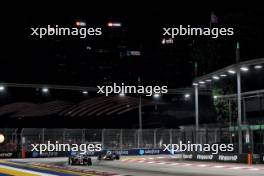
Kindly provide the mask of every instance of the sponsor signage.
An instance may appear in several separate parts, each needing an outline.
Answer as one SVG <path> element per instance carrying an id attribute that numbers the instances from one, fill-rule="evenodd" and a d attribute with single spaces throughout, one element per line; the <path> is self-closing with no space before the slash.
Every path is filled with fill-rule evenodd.
<path id="1" fill-rule="evenodd" d="M 40 155 L 40 152 L 34 151 L 32 152 L 27 152 L 26 155 L 27 158 L 40 158 L 44 157 L 42 158 L 55 157 L 64 157 L 69 155 L 69 153 L 67 152 L 42 152 Z"/>
<path id="2" fill-rule="evenodd" d="M 115 152 L 120 155 L 151 155 L 166 154 L 170 154 L 170 152 L 168 151 L 164 151 L 161 149 L 133 149 L 129 150 L 111 150 L 109 151 Z"/>
<path id="3" fill-rule="evenodd" d="M 109 151 L 114 152 L 120 155 L 154 155 L 165 154 L 169 154 L 171 153 L 167 151 L 163 151 L 162 149 L 133 149 L 129 150 L 105 150 L 101 151 L 104 152 Z M 49 157 L 65 157 L 67 156 L 77 154 L 74 152 L 42 152 L 42 154 L 38 153 L 40 152 L 27 152 L 27 157 L 32 158 Z M 98 156 L 100 152 L 88 152 L 86 153 L 90 156 Z M 191 157 L 193 157 L 189 155 L 186 155 L 186 158 Z"/>
<path id="4" fill-rule="evenodd" d="M 247 163 L 247 154 L 244 154 L 240 155 L 232 153 L 226 154 L 216 154 L 216 155 L 204 153 L 177 153 L 172 155 L 174 159 L 192 160 L 207 161 L 211 161 L 222 162 Z M 130 150 L 105 150 L 102 152 L 110 151 L 115 152 L 120 155 L 128 156 L 137 155 L 147 155 L 172 154 L 168 151 L 164 151 L 161 149 L 132 149 Z M 74 153 L 69 152 L 43 152 L 40 156 L 39 152 L 27 152 L 27 157 L 30 158 L 51 157 L 66 157 Z M 1 153 L 0 154 L 0 158 L 13 158 L 17 157 L 17 153 L 13 152 L 3 152 Z M 256 163 L 264 163 L 264 154 L 257 156 L 253 155 L 253 162 Z M 101 152 L 90 152 L 89 155 L 92 156 L 96 156 Z"/>
<path id="5" fill-rule="evenodd" d="M 197 160 L 210 160 L 208 161 L 214 160 L 214 155 L 210 154 L 212 155 L 204 154 L 197 154 L 196 157 Z"/>
<path id="6" fill-rule="evenodd" d="M 0 152 L 0 158 L 16 158 L 17 157 L 17 153 L 15 152 Z"/>
<path id="7" fill-rule="evenodd" d="M 220 161 L 224 161 L 237 162 L 238 160 L 238 155 L 220 155 L 222 154 L 218 155 L 218 160 Z"/>
<path id="8" fill-rule="evenodd" d="M 178 153 L 172 156 L 176 159 L 191 160 L 209 161 L 232 162 L 245 162 L 241 159 L 244 158 L 246 157 L 244 156 L 240 156 L 236 154 L 215 154 L 198 153 L 191 153 L 193 154 L 187 153 Z"/>
<path id="9" fill-rule="evenodd" d="M 193 154 L 183 154 L 183 159 L 193 159 Z"/>

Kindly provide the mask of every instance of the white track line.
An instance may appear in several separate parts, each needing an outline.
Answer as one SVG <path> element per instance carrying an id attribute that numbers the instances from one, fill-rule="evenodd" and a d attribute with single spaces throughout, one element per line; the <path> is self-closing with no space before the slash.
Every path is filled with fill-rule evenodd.
<path id="1" fill-rule="evenodd" d="M 230 168 L 229 169 L 237 170 L 245 168 L 243 167 L 232 167 Z"/>
<path id="2" fill-rule="evenodd" d="M 207 167 L 209 165 L 203 164 L 201 164 L 196 166 L 200 167 Z"/>
<path id="3" fill-rule="evenodd" d="M 262 170 L 262 169 L 251 167 L 244 167 L 236 166 L 232 167 L 223 165 L 216 165 L 202 164 L 198 164 L 182 163 L 166 162 L 158 161 L 154 161 L 155 158 L 145 158 L 142 160 L 133 160 L 125 159 L 121 161 L 137 162 L 140 163 L 153 164 L 157 164 L 162 165 L 167 164 L 173 166 L 181 166 L 186 167 L 191 166 L 200 167 L 217 168 L 224 168 L 234 170 L 238 170 L 243 169 L 253 171 L 258 171 Z M 155 157 L 158 158 L 165 158 L 163 157 Z M 150 161 L 147 160 L 149 159 Z"/>
<path id="4" fill-rule="evenodd" d="M 171 165 L 175 165 L 173 166 L 178 165 L 181 163 L 171 163 Z"/>

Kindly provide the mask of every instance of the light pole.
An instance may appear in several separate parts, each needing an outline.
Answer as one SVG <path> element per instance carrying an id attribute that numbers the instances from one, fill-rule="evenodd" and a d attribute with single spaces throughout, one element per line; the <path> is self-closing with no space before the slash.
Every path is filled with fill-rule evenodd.
<path id="1" fill-rule="evenodd" d="M 199 134 L 198 136 L 199 128 L 199 101 L 198 96 L 199 98 L 198 91 L 198 84 L 193 85 L 195 86 L 195 117 L 196 131 L 196 143 L 200 142 L 198 140 L 198 138 Z"/>
<path id="2" fill-rule="evenodd" d="M 139 122 L 138 137 L 138 148 L 140 148 L 141 141 L 142 137 L 142 101 L 140 93 L 139 96 Z M 141 81 L 139 76 L 138 81 L 139 87 L 140 85 Z"/>
<path id="3" fill-rule="evenodd" d="M 243 124 L 247 124 L 246 110 L 247 106 L 246 105 L 246 98 L 245 97 L 241 99 L 243 99 Z"/>
<path id="4" fill-rule="evenodd" d="M 229 99 L 228 102 L 228 106 L 229 112 L 228 110 L 229 114 L 229 130 L 231 130 L 232 124 L 232 112 L 231 108 L 232 110 L 231 99 Z M 232 143 L 232 134 L 230 134 L 230 143 Z"/>
<path id="5" fill-rule="evenodd" d="M 241 74 L 239 66 L 240 58 L 240 51 L 239 42 L 237 42 L 236 53 L 237 70 L 237 96 L 238 112 L 238 117 L 237 121 L 238 125 L 238 140 L 239 150 L 239 154 L 242 154 L 242 133 L 241 126 L 242 122 L 241 101 Z"/>

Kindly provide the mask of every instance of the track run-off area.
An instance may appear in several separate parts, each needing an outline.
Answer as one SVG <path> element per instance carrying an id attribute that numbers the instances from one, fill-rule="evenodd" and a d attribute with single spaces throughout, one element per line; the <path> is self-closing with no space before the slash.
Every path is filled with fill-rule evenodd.
<path id="1" fill-rule="evenodd" d="M 68 166 L 68 158 L 46 158 L 10 159 L 0 160 L 0 176 L 4 176 L 8 175 L 19 176 L 69 176 L 83 175 L 92 176 L 167 176 L 165 175 L 172 176 L 264 176 L 264 165 L 262 164 L 252 165 L 231 163 L 209 162 L 187 161 L 178 160 L 171 155 L 160 155 L 150 156 L 123 156 L 120 160 L 108 161 L 99 161 L 95 158 L 92 159 L 94 165 L 90 166 Z"/>

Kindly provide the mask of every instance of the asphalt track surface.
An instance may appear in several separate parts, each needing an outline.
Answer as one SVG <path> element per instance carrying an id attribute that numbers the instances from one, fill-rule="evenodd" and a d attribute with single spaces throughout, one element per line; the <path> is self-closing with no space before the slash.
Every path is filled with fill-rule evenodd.
<path id="1" fill-rule="evenodd" d="M 69 160 L 66 158 L 49 158 L 27 159 L 22 160 L 20 159 L 9 160 L 4 162 L 25 163 L 34 167 L 43 168 L 47 169 L 51 174 L 58 175 L 92 175 L 97 176 L 101 175 L 108 176 L 116 176 L 120 175 L 127 176 L 264 176 L 264 165 L 254 165 L 250 166 L 245 164 L 220 163 L 210 162 L 192 162 L 182 161 L 176 160 L 170 156 L 145 156 L 141 157 L 123 157 L 118 161 L 99 161 L 95 158 L 93 158 L 93 166 L 68 166 L 67 161 Z M 0 170 L 1 168 L 1 161 L 0 163 Z"/>

